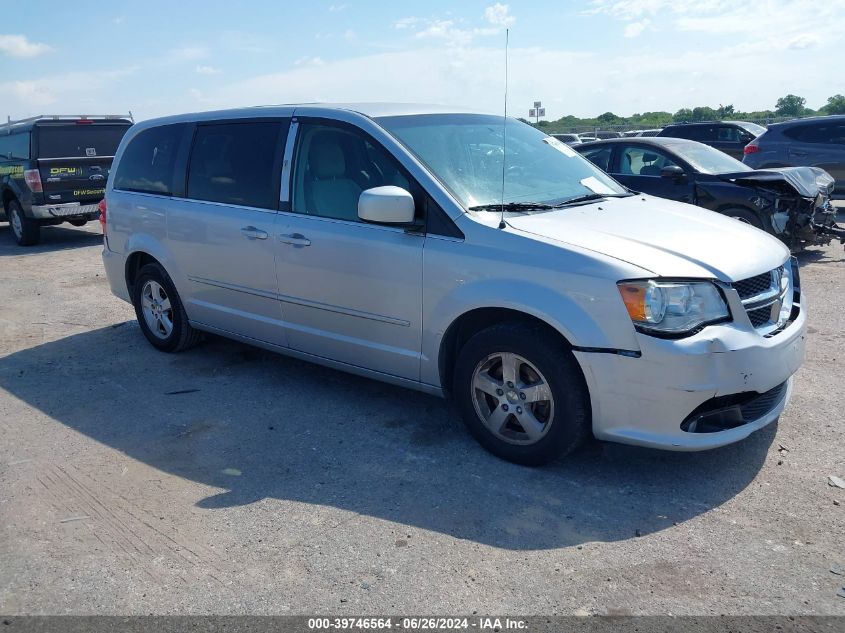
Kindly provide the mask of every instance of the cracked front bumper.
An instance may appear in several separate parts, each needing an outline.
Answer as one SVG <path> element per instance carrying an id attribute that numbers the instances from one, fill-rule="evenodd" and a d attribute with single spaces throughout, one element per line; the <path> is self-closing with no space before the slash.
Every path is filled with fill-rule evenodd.
<path id="1" fill-rule="evenodd" d="M 638 334 L 641 353 L 639 358 L 579 351 L 575 352 L 590 389 L 594 434 L 598 439 L 671 450 L 692 451 L 719 447 L 742 439 L 776 419 L 784 409 L 791 395 L 792 377 L 804 360 L 806 333 L 806 310 L 802 307 L 797 318 L 782 331 L 768 338 L 743 324 L 731 323 L 709 326 L 694 336 L 677 340 L 660 339 Z M 786 382 L 785 394 L 760 416 L 734 428 L 706 433 L 687 432 L 681 429 L 681 423 L 697 408 L 714 398 L 736 394 L 755 393 L 763 394 Z"/>

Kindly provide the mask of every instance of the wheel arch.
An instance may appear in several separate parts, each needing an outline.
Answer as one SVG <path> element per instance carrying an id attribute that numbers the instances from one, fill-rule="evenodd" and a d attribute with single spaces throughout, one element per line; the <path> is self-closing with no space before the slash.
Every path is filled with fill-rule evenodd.
<path id="1" fill-rule="evenodd" d="M 147 252 L 138 250 L 132 253 L 126 258 L 125 269 L 125 280 L 127 289 L 131 298 L 133 296 L 134 288 L 134 282 L 137 277 L 139 272 L 143 266 L 152 263 L 156 263 L 163 267 L 162 263 L 152 255 Z"/>
<path id="2" fill-rule="evenodd" d="M 438 355 L 438 368 L 441 386 L 444 392 L 448 396 L 451 390 L 455 361 L 463 345 L 475 334 L 487 328 L 500 323 L 509 322 L 514 322 L 537 326 L 560 341 L 564 349 L 572 349 L 572 343 L 566 335 L 545 320 L 535 315 L 514 308 L 498 307 L 481 307 L 466 311 L 453 320 L 446 330 L 441 340 Z"/>

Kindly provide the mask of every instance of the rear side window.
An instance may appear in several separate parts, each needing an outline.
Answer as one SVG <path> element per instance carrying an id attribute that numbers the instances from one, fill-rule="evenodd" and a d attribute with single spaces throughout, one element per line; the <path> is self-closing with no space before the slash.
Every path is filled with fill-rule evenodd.
<path id="1" fill-rule="evenodd" d="M 0 159 L 28 159 L 30 156 L 30 134 L 27 132 L 8 135 L 0 135 Z"/>
<path id="2" fill-rule="evenodd" d="M 692 140 L 701 141 L 711 140 L 708 133 L 710 128 L 706 126 L 682 126 L 684 127 L 671 128 L 667 128 L 662 136 L 668 136 Z"/>
<path id="3" fill-rule="evenodd" d="M 819 144 L 845 144 L 845 124 L 832 124 L 824 123 L 820 124 L 797 126 L 790 129 L 784 130 L 783 134 L 788 137 L 800 142 Z"/>
<path id="4" fill-rule="evenodd" d="M 141 132 L 132 139 L 122 155 L 115 175 L 114 188 L 122 190 L 163 195 L 174 195 L 174 191 L 180 190 L 181 186 L 177 187 L 176 174 L 177 157 L 180 149 L 186 141 L 187 124 L 172 124 L 149 129 Z"/>
<path id="5" fill-rule="evenodd" d="M 48 125 L 37 126 L 38 158 L 51 158 L 113 156 L 129 126 L 125 125 L 75 124 L 62 126 Z"/>
<path id="6" fill-rule="evenodd" d="M 189 166 L 187 197 L 194 199 L 253 207 L 272 209 L 278 209 L 278 189 L 280 178 L 281 154 L 279 147 L 279 135 L 282 127 L 279 121 L 254 121 L 203 125 L 197 128 Z"/>

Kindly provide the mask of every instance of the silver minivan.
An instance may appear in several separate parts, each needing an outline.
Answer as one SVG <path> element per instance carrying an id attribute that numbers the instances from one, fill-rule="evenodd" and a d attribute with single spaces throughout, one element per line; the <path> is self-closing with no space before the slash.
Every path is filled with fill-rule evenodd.
<path id="1" fill-rule="evenodd" d="M 494 454 L 517 463 L 538 464 L 566 454 L 587 437 L 674 450 L 701 450 L 735 442 L 776 419 L 789 401 L 793 375 L 804 358 L 806 315 L 796 265 L 785 246 L 766 233 L 713 212 L 629 191 L 561 142 L 520 121 L 452 108 L 385 104 L 265 106 L 162 118 L 133 125 L 118 148 L 103 204 L 104 262 L 112 293 L 134 305 L 142 331 L 153 346 L 168 353 L 186 349 L 210 332 L 333 367 L 452 399 L 471 433 Z"/>

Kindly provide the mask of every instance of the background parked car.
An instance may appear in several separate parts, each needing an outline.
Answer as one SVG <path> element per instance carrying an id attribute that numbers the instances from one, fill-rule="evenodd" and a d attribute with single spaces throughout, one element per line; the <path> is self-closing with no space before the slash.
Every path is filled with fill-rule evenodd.
<path id="1" fill-rule="evenodd" d="M 582 143 L 581 138 L 576 134 L 561 133 L 557 134 L 551 134 L 552 137 L 570 146 L 575 145 Z"/>
<path id="2" fill-rule="evenodd" d="M 835 178 L 834 197 L 845 198 L 845 115 L 807 118 L 771 125 L 766 132 L 747 145 L 744 150 L 743 162 L 754 168 L 768 168 L 790 166 L 810 166 L 822 168 Z"/>
<path id="3" fill-rule="evenodd" d="M 611 131 L 597 131 L 593 136 L 599 139 L 621 138 L 622 136 L 621 132 Z"/>
<path id="4" fill-rule="evenodd" d="M 829 243 L 830 235 L 818 235 L 812 226 L 812 220 L 830 226 L 835 226 L 835 212 L 829 200 L 834 180 L 822 170 L 809 167 L 757 171 L 707 145 L 682 139 L 662 138 L 628 138 L 580 145 L 575 149 L 623 184 L 636 191 L 697 205 L 724 214 L 762 229 L 777 236 L 794 250 L 807 243 Z"/>
<path id="5" fill-rule="evenodd" d="M 714 122 L 688 123 L 671 124 L 658 132 L 655 136 L 681 138 L 700 142 L 716 148 L 739 160 L 742 160 L 744 147 L 764 132 L 766 128 L 752 123 L 737 121 L 716 121 Z"/>
<path id="6" fill-rule="evenodd" d="M 627 131 L 622 134 L 623 137 L 650 137 L 658 135 L 661 130 L 658 127 L 657 129 L 635 130 Z"/>
<path id="7" fill-rule="evenodd" d="M 102 200 L 114 153 L 126 131 L 133 124 L 129 117 L 109 116 L 42 115 L 0 125 L 0 191 L 3 213 L 10 224 L 12 237 L 22 246 L 36 244 L 40 238 L 40 227 L 68 222 L 78 227 L 99 217 L 98 203 Z"/>

